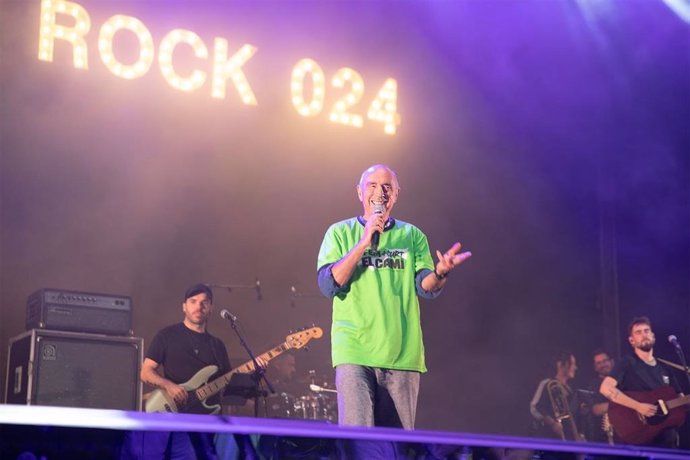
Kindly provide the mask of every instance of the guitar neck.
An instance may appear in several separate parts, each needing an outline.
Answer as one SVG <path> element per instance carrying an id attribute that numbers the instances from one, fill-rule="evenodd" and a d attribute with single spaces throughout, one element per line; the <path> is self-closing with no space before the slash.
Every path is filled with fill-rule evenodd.
<path id="1" fill-rule="evenodd" d="M 682 396 L 672 400 L 666 401 L 666 405 L 669 410 L 678 407 L 688 404 L 690 404 L 690 395 L 685 395 L 687 396 Z"/>
<path id="2" fill-rule="evenodd" d="M 226 387 L 235 373 L 252 373 L 255 369 L 254 361 L 250 360 L 237 367 L 231 371 L 196 389 L 195 392 L 197 396 L 201 401 L 218 393 Z M 256 358 L 267 362 L 283 353 L 292 347 L 288 342 L 283 342 L 283 343 L 260 355 Z"/>

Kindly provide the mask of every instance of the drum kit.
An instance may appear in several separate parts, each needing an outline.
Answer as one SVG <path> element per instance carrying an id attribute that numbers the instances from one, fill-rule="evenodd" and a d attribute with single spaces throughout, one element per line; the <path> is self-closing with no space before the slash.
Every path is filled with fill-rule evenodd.
<path id="1" fill-rule="evenodd" d="M 315 371 L 310 370 L 308 377 L 296 379 L 307 393 L 299 396 L 285 392 L 276 393 L 265 398 L 265 412 L 267 417 L 323 421 L 337 424 L 338 417 L 337 410 L 337 392 L 330 383 L 327 376 L 317 375 Z"/>

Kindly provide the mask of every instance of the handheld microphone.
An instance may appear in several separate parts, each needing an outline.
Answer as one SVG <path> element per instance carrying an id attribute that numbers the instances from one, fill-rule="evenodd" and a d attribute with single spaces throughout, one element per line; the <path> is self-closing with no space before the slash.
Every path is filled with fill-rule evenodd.
<path id="1" fill-rule="evenodd" d="M 676 336 L 674 335 L 669 335 L 668 338 L 669 343 L 671 343 L 676 349 L 681 350 L 681 347 Z"/>
<path id="2" fill-rule="evenodd" d="M 379 241 L 380 237 L 380 232 L 376 231 L 372 236 L 371 241 L 371 249 L 375 251 L 378 250 Z M 385 213 L 385 204 L 375 204 L 373 207 L 373 213 L 379 215 Z"/>
<path id="3" fill-rule="evenodd" d="M 220 311 L 220 314 L 221 318 L 232 321 L 233 322 L 237 321 L 237 317 L 231 313 L 226 309 L 224 309 Z"/>

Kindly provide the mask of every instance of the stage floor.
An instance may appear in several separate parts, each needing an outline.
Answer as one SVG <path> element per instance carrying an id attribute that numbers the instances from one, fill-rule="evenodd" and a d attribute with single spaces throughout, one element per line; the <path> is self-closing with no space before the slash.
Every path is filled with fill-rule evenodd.
<path id="1" fill-rule="evenodd" d="M 690 458 L 690 451 L 677 451 L 636 446 L 611 446 L 602 444 L 565 442 L 540 439 L 467 433 L 418 430 L 409 431 L 387 428 L 340 427 L 333 424 L 316 421 L 197 415 L 149 413 L 93 409 L 36 406 L 0 405 L 0 459 L 13 459 L 23 452 L 32 452 L 36 458 L 71 458 L 59 455 L 58 451 L 71 456 L 71 452 L 80 452 L 79 459 L 115 457 L 113 450 L 124 431 L 160 431 L 207 432 L 222 435 L 257 435 L 275 438 L 307 439 L 337 442 L 403 443 L 407 445 L 428 446 L 414 451 L 430 453 L 431 456 L 416 456 L 413 458 L 471 458 L 500 458 L 504 455 L 514 458 L 537 458 L 545 453 L 578 453 L 597 458 L 647 458 L 677 460 Z M 301 458 L 333 458 L 325 448 Z"/>

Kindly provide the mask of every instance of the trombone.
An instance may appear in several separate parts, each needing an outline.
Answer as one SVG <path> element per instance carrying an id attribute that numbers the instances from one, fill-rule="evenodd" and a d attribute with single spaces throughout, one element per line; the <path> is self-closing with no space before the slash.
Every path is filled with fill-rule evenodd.
<path id="1" fill-rule="evenodd" d="M 579 441 L 584 441 L 577 428 L 574 416 L 571 411 L 568 396 L 568 391 L 565 386 L 561 384 L 558 380 L 553 379 L 548 382 L 546 387 L 550 400 L 555 420 L 560 424 L 563 429 L 561 435 L 562 440 Z"/>

